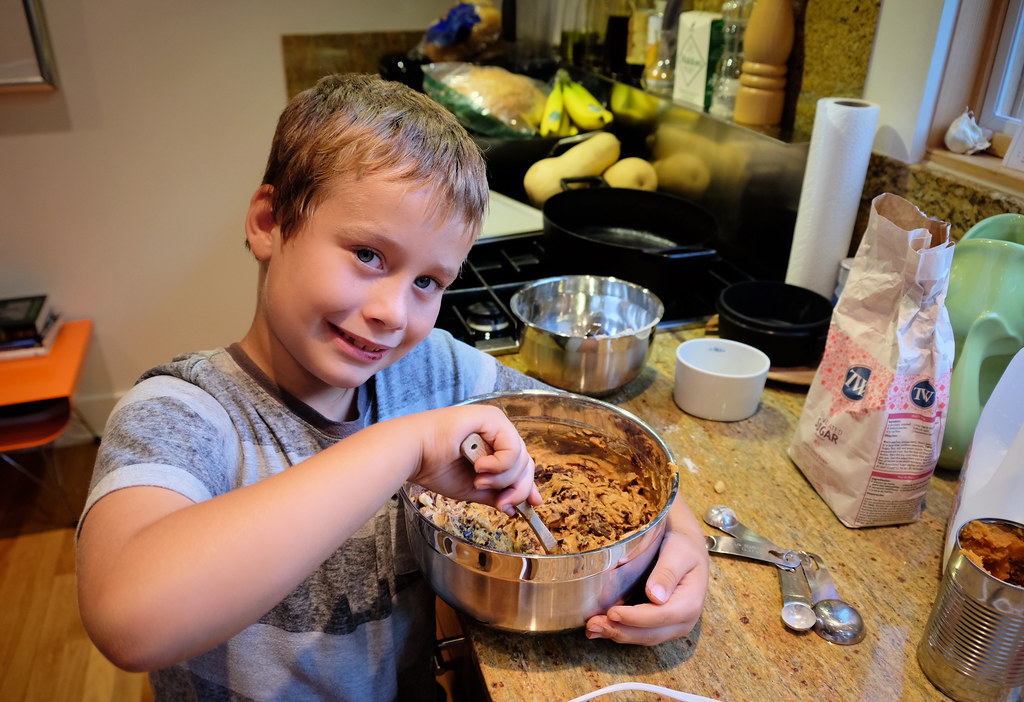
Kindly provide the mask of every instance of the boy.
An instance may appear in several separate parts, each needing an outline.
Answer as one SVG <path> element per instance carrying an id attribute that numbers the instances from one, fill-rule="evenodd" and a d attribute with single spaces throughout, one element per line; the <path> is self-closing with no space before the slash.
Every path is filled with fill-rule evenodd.
<path id="1" fill-rule="evenodd" d="M 189 354 L 148 372 L 114 409 L 104 436 L 80 529 L 78 545 L 79 600 L 83 622 L 102 653 L 127 670 L 149 670 L 156 699 L 432 699 L 433 595 L 411 561 L 397 491 L 407 479 L 439 492 L 505 509 L 524 499 L 538 505 L 532 461 L 512 424 L 495 408 L 450 405 L 483 392 L 537 386 L 537 382 L 432 328 L 444 288 L 453 282 L 481 226 L 488 196 L 484 165 L 473 142 L 450 114 L 419 93 L 372 76 L 329 76 L 292 101 L 280 118 L 263 183 L 252 198 L 245 222 L 247 244 L 259 264 L 256 315 L 244 339 L 226 349 Z M 588 636 L 652 644 L 690 631 L 700 614 L 707 583 L 707 556 L 698 524 L 679 499 L 647 590 L 655 604 L 616 608 L 588 622 Z M 496 452 L 471 467 L 459 455 L 459 443 L 473 431 L 485 436 Z"/>

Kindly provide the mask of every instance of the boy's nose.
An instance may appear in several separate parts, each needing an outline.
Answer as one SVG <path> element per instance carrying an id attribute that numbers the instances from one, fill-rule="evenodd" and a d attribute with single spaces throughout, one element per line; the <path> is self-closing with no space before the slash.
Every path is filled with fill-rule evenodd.
<path id="1" fill-rule="evenodd" d="M 408 298 L 404 283 L 395 279 L 384 279 L 373 287 L 364 307 L 364 313 L 366 317 L 389 329 L 401 329 L 406 325 L 408 314 Z"/>

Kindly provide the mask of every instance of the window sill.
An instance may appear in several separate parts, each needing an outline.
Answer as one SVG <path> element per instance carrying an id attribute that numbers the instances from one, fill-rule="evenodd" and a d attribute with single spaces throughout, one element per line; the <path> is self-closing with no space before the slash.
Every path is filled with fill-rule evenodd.
<path id="1" fill-rule="evenodd" d="M 985 153 L 966 155 L 959 154 L 939 148 L 929 150 L 925 160 L 925 164 L 977 182 L 982 185 L 1001 191 L 1018 198 L 1024 198 L 1024 172 L 1002 166 L 1002 158 Z"/>

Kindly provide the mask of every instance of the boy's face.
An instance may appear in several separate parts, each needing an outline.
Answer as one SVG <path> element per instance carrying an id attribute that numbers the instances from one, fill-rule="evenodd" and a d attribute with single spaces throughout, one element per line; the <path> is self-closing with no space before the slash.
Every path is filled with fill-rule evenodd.
<path id="1" fill-rule="evenodd" d="M 265 325 L 262 343 L 244 345 L 256 362 L 287 390 L 323 412 L 338 398 L 336 390 L 354 388 L 366 382 L 373 374 L 398 360 L 430 333 L 437 316 L 444 288 L 454 281 L 473 241 L 464 223 L 436 223 L 425 215 L 434 193 L 375 176 L 358 181 L 346 180 L 332 185 L 325 200 L 299 230 L 284 244 L 276 225 L 267 225 L 268 232 L 254 234 L 249 225 L 250 247 L 266 267 L 254 326 Z"/>

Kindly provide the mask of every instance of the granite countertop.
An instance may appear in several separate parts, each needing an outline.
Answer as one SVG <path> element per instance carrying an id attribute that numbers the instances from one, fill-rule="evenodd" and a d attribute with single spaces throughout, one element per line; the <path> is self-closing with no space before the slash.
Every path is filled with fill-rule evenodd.
<path id="1" fill-rule="evenodd" d="M 931 480 L 921 521 L 906 525 L 860 529 L 845 528 L 785 454 L 806 396 L 806 388 L 769 381 L 757 414 L 742 422 L 722 423 L 693 418 L 679 410 L 672 399 L 675 348 L 682 340 L 704 334 L 701 327 L 658 333 L 649 364 L 636 380 L 606 399 L 640 416 L 662 435 L 674 452 L 680 469 L 680 493 L 699 519 L 707 508 L 720 503 L 732 507 L 742 522 L 778 544 L 818 553 L 828 566 L 841 596 L 856 606 L 865 620 L 868 634 L 859 645 L 831 645 L 812 632 L 793 633 L 780 622 L 780 591 L 776 569 L 749 561 L 712 555 L 708 597 L 700 625 L 687 637 L 653 647 L 623 646 L 603 640 L 589 641 L 581 630 L 551 635 L 504 633 L 473 622 L 464 622 L 466 635 L 492 701 L 566 701 L 614 683 L 637 681 L 721 700 L 947 700 L 923 675 L 915 657 L 940 581 L 944 531 L 957 476 L 938 472 Z M 518 355 L 500 357 L 507 364 L 525 371 Z M 605 699 L 633 699 L 618 692 Z M 704 524 L 705 534 L 718 533 Z"/>

